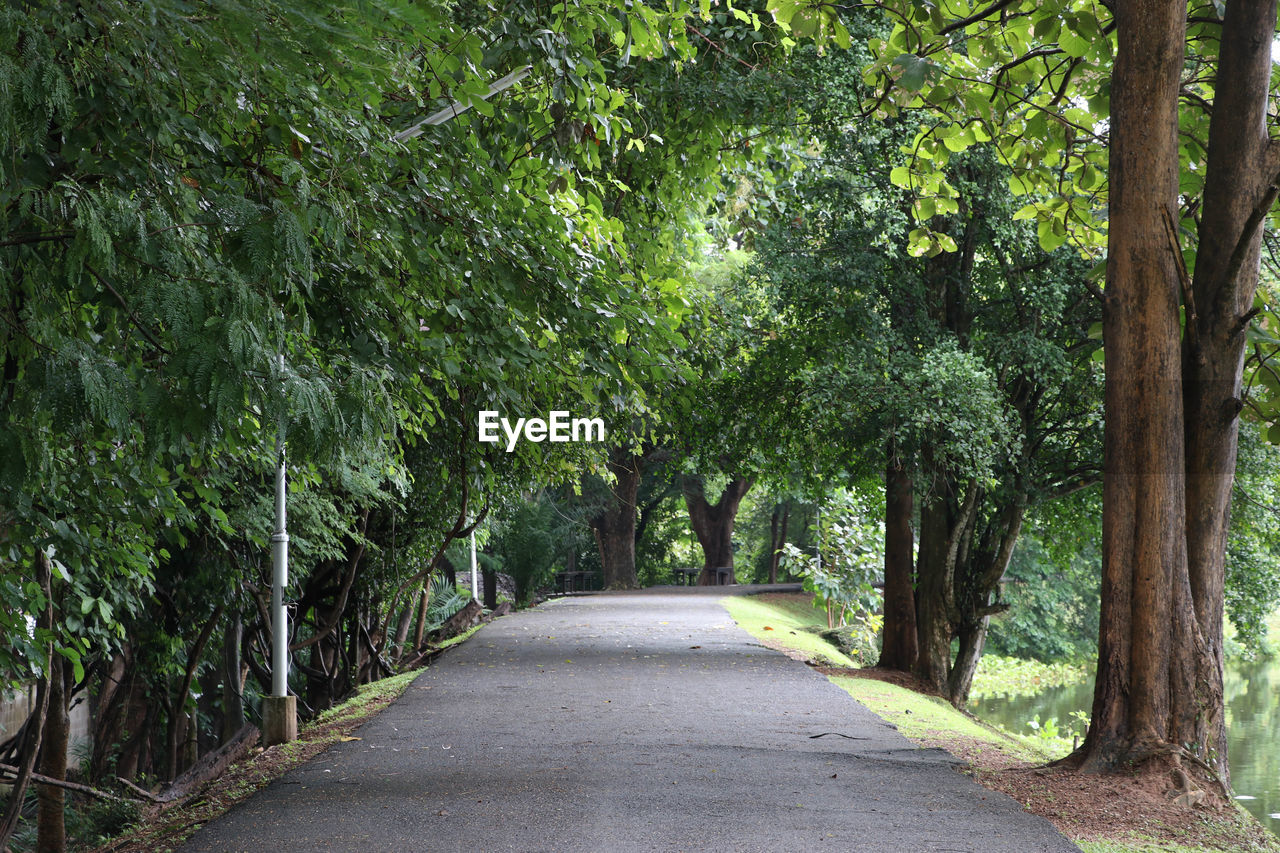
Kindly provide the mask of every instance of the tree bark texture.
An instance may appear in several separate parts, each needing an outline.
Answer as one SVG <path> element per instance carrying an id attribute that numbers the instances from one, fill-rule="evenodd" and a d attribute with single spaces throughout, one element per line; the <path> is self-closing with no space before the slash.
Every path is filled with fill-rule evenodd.
<path id="1" fill-rule="evenodd" d="M 615 476 L 615 482 L 610 486 L 611 500 L 608 506 L 592 520 L 591 525 L 601 557 L 603 588 L 608 589 L 633 589 L 638 587 L 635 558 L 635 532 L 637 517 L 637 494 L 642 471 L 642 457 L 634 454 L 625 448 L 612 448 L 606 463 L 608 470 Z"/>
<path id="2" fill-rule="evenodd" d="M 50 658 L 48 680 L 49 701 L 44 721 L 44 730 L 41 742 L 39 770 L 42 776 L 61 781 L 66 778 L 70 726 L 68 708 L 69 693 L 66 664 L 61 655 L 55 653 Z M 38 791 L 37 824 L 37 853 L 63 853 L 66 849 L 65 813 L 65 790 L 54 785 L 40 785 Z"/>
<path id="3" fill-rule="evenodd" d="M 883 641 L 878 666 L 909 673 L 915 665 L 919 647 L 917 632 L 914 587 L 914 536 L 912 525 L 914 498 L 911 472 L 891 456 L 885 473 L 886 515 L 884 561 L 884 606 Z"/>
<path id="4" fill-rule="evenodd" d="M 1188 576 L 1200 641 L 1196 645 L 1196 709 L 1193 739 L 1224 781 L 1228 780 L 1225 721 L 1222 692 L 1224 579 L 1230 500 L 1235 470 L 1247 326 L 1258 282 L 1262 220 L 1275 201 L 1280 162 L 1267 131 L 1268 90 L 1272 68 L 1271 49 L 1277 14 L 1277 0 L 1228 4 L 1223 21 L 1195 268 L 1187 316 L 1194 331 L 1183 336 L 1183 353 Z"/>
<path id="5" fill-rule="evenodd" d="M 1108 262 L 1104 309 L 1104 342 L 1106 355 L 1102 610 L 1092 723 L 1081 753 L 1087 769 L 1116 770 L 1126 761 L 1145 759 L 1193 736 L 1194 659 L 1197 635 L 1187 570 L 1183 414 L 1180 356 L 1180 252 L 1171 239 L 1168 221 L 1178 212 L 1178 99 L 1185 40 L 1186 4 L 1169 0 L 1132 0 L 1115 6 L 1119 42 L 1112 86 Z"/>
<path id="6" fill-rule="evenodd" d="M 946 484 L 939 484 L 925 501 L 920 512 L 920 541 L 917 563 L 916 611 L 918 646 L 915 673 L 930 689 L 945 697 L 951 670 L 951 644 L 953 628 L 958 622 L 955 591 L 957 563 L 961 556 L 962 539 L 970 529 L 977 499 L 977 486 L 969 486 L 963 501 L 958 504 L 946 493 Z"/>
<path id="7" fill-rule="evenodd" d="M 682 477 L 682 486 L 692 527 L 704 553 L 704 565 L 697 585 L 716 585 L 718 578 L 717 569 L 729 569 L 728 583 L 736 583 L 732 537 L 736 516 L 742 499 L 754 483 L 754 478 L 732 478 L 714 505 L 707 500 L 703 480 L 697 476 Z"/>
<path id="8" fill-rule="evenodd" d="M 1024 492 L 1016 491 L 1013 497 L 989 508 L 985 515 L 974 509 L 970 530 L 964 534 L 964 545 L 959 555 L 955 572 L 954 593 L 956 602 L 953 631 L 958 647 L 947 681 L 946 696 L 958 709 L 965 706 L 976 669 L 982 653 L 991 616 L 1008 608 L 997 601 L 1000 584 L 1011 559 L 1021 530 L 1027 498 Z"/>
<path id="9" fill-rule="evenodd" d="M 221 664 L 221 687 L 223 715 L 219 743 L 224 744 L 233 738 L 243 725 L 245 713 L 241 674 L 241 654 L 243 631 L 243 621 L 237 609 L 231 614 L 224 634 Z"/>

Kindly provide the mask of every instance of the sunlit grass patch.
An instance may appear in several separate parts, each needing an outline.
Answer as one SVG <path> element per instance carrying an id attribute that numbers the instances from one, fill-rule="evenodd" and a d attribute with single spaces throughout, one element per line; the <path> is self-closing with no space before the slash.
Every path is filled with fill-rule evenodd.
<path id="1" fill-rule="evenodd" d="M 796 651 L 823 665 L 853 668 L 860 665 L 814 632 L 826 629 L 826 620 L 823 612 L 813 607 L 810 594 L 775 593 L 765 595 L 727 597 L 722 603 L 736 622 L 743 628 L 761 640 Z"/>

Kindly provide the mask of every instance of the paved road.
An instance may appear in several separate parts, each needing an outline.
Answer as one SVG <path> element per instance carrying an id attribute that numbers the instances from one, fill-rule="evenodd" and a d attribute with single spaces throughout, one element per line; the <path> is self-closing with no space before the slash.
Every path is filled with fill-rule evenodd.
<path id="1" fill-rule="evenodd" d="M 762 647 L 731 621 L 714 596 L 684 591 L 660 595 L 604 595 L 565 599 L 497 620 L 423 673 L 398 701 L 356 733 L 362 740 L 342 743 L 281 779 L 191 838 L 184 851 L 753 851 L 969 851 L 984 853 L 1078 850 L 1042 819 L 1025 813 L 1013 800 L 970 783 L 946 753 L 918 748 L 808 667 Z"/>

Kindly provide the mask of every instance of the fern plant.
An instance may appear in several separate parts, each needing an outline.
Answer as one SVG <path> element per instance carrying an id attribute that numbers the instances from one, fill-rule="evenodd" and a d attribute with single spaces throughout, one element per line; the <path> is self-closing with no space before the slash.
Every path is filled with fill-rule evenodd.
<path id="1" fill-rule="evenodd" d="M 431 579 L 429 587 L 429 602 L 426 615 L 427 631 L 437 630 L 450 618 L 464 608 L 470 600 L 469 596 L 457 590 L 454 584 L 441 574 L 434 574 Z"/>

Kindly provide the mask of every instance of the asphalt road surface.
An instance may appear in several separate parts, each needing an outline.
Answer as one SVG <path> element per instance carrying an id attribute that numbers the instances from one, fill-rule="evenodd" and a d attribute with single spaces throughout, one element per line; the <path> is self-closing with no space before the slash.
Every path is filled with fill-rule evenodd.
<path id="1" fill-rule="evenodd" d="M 919 749 L 815 671 L 761 645 L 734 624 L 713 594 L 697 589 L 661 594 L 608 594 L 564 599 L 496 620 L 427 669 L 396 702 L 355 733 L 361 740 L 341 743 L 280 779 L 192 837 L 183 851 L 556 851 L 844 851 L 1016 853 L 1078 850 L 1046 821 L 1025 812 L 1010 798 L 981 788 L 957 771 L 954 759 L 940 750 Z"/>

